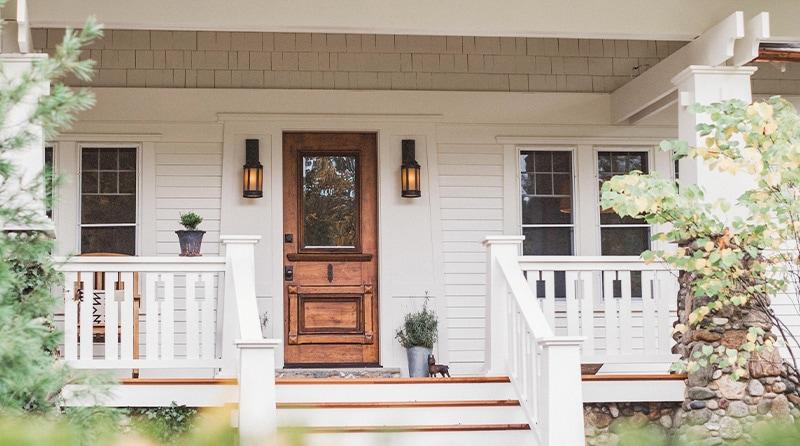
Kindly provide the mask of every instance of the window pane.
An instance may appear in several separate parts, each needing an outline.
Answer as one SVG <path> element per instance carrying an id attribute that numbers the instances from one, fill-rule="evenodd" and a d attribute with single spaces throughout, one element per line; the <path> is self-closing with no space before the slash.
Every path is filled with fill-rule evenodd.
<path id="1" fill-rule="evenodd" d="M 100 183 L 100 187 L 99 192 L 102 194 L 115 194 L 118 192 L 117 183 L 117 172 L 108 172 L 102 171 L 99 173 Z"/>
<path id="2" fill-rule="evenodd" d="M 85 195 L 82 197 L 81 210 L 81 224 L 87 224 L 131 223 L 136 223 L 136 199 L 135 195 Z"/>
<path id="3" fill-rule="evenodd" d="M 598 152 L 598 168 L 599 190 L 602 190 L 603 182 L 617 175 L 624 175 L 636 170 L 648 173 L 648 153 L 640 151 L 636 152 L 615 151 L 613 152 Z M 600 221 L 601 225 L 621 224 L 644 224 L 645 222 L 641 219 L 636 219 L 628 217 L 622 218 L 611 210 L 604 210 L 600 209 Z"/>
<path id="4" fill-rule="evenodd" d="M 532 197 L 524 196 L 522 199 L 522 224 L 572 224 L 572 216 L 571 203 L 568 197 L 559 198 L 551 197 Z"/>
<path id="5" fill-rule="evenodd" d="M 119 193 L 136 193 L 136 176 L 135 172 L 119 172 Z"/>
<path id="6" fill-rule="evenodd" d="M 650 229 L 646 227 L 631 227 L 627 228 L 601 228 L 601 255 L 639 255 L 649 248 Z"/>
<path id="7" fill-rule="evenodd" d="M 98 149 L 90 149 L 84 148 L 82 151 L 82 170 L 97 170 L 98 166 Z"/>
<path id="8" fill-rule="evenodd" d="M 81 173 L 81 189 L 83 194 L 90 193 L 99 193 L 98 178 L 98 173 L 91 171 L 85 171 Z"/>
<path id="9" fill-rule="evenodd" d="M 44 148 L 45 162 L 45 169 L 44 173 L 45 191 L 46 201 L 45 199 L 46 209 L 46 214 L 50 219 L 53 215 L 54 170 L 54 148 L 49 146 Z"/>
<path id="10" fill-rule="evenodd" d="M 542 174 L 537 172 L 536 177 L 536 195 L 553 195 L 552 179 L 552 175 L 549 173 Z"/>
<path id="11" fill-rule="evenodd" d="M 534 151 L 535 165 L 535 172 L 552 172 L 552 156 L 551 152 L 547 151 Z"/>
<path id="12" fill-rule="evenodd" d="M 353 155 L 313 155 L 302 157 L 302 207 L 303 247 L 350 248 L 357 246 L 358 197 L 357 180 L 358 159 Z"/>
<path id="13" fill-rule="evenodd" d="M 534 152 L 522 152 L 520 155 L 520 172 L 534 172 Z"/>
<path id="14" fill-rule="evenodd" d="M 526 255 L 572 255 L 572 246 L 573 232 L 572 228 L 523 228 L 523 234 L 525 238 L 523 245 L 523 253 Z"/>
<path id="15" fill-rule="evenodd" d="M 119 149 L 119 170 L 136 170 L 136 148 L 125 148 L 123 149 Z"/>
<path id="16" fill-rule="evenodd" d="M 103 149 L 99 151 L 100 155 L 99 158 L 100 162 L 99 165 L 100 170 L 118 170 L 118 149 Z"/>
<path id="17" fill-rule="evenodd" d="M 571 153 L 566 151 L 552 151 L 553 167 L 553 171 L 556 172 L 568 173 L 571 172 Z"/>
<path id="18" fill-rule="evenodd" d="M 131 255 L 135 255 L 135 227 L 85 227 L 81 229 L 81 253 L 115 253 Z"/>

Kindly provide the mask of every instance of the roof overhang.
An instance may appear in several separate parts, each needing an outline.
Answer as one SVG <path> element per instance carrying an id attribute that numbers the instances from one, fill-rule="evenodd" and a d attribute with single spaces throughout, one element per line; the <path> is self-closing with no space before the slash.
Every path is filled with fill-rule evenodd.
<path id="1" fill-rule="evenodd" d="M 35 27 L 76 27 L 81 25 L 87 16 L 94 15 L 110 29 L 163 29 L 292 32 L 366 33 L 385 34 L 448 35 L 676 40 L 691 40 L 735 11 L 743 11 L 748 17 L 762 11 L 770 12 L 772 17 L 772 35 L 776 40 L 800 41 L 800 27 L 795 26 L 800 13 L 800 2 L 793 0 L 669 0 L 616 0 L 608 1 L 586 0 L 505 0 L 499 3 L 495 0 L 335 0 L 238 0 L 230 2 L 215 0 L 28 0 L 31 24 Z"/>

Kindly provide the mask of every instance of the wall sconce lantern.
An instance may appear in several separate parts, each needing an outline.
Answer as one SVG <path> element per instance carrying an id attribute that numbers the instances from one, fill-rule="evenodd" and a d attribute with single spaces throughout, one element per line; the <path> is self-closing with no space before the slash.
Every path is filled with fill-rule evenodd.
<path id="1" fill-rule="evenodd" d="M 401 176 L 401 196 L 405 198 L 417 198 L 421 197 L 420 182 L 420 166 L 415 159 L 415 140 L 402 140 L 402 153 Z"/>
<path id="2" fill-rule="evenodd" d="M 246 161 L 243 167 L 243 198 L 259 198 L 263 197 L 263 167 L 259 161 L 259 140 L 255 139 L 248 139 L 245 141 Z"/>

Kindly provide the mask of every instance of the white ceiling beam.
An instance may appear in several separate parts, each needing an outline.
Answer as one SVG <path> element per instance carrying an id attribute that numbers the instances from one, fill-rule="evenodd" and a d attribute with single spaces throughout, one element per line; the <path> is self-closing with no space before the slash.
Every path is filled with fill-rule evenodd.
<path id="1" fill-rule="evenodd" d="M 770 38 L 770 14 L 767 12 L 761 12 L 749 20 L 746 25 L 745 34 L 744 38 L 737 40 L 734 46 L 734 55 L 732 60 L 733 66 L 741 66 L 755 60 L 759 55 L 759 49 L 761 41 Z"/>
<path id="2" fill-rule="evenodd" d="M 771 11 L 773 37 L 800 39 L 800 27 L 796 26 L 800 13 L 800 0 L 622 0 L 603 1 L 593 0 L 435 0 L 234 0 L 28 0 L 32 27 L 79 27 L 90 14 L 111 29 L 162 29 L 233 31 L 349 33 L 475 36 L 545 37 L 661 40 L 691 40 L 734 11 L 743 11 L 749 17 L 763 11 Z"/>
<path id="3" fill-rule="evenodd" d="M 723 64 L 734 55 L 734 46 L 737 39 L 743 38 L 745 34 L 744 15 L 742 11 L 736 11 L 689 43 L 631 81 L 611 93 L 611 116 L 614 123 L 621 123 L 627 121 L 635 115 L 638 120 L 647 116 L 639 113 L 657 103 L 675 91 L 675 87 L 670 80 L 689 65 L 702 65 L 715 66 Z M 656 109 L 662 109 L 670 105 L 661 103 Z"/>

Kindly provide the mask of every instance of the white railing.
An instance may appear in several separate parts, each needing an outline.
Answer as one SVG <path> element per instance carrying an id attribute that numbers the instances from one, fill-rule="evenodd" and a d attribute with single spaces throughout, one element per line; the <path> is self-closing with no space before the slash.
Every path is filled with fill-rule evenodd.
<path id="1" fill-rule="evenodd" d="M 639 257 L 524 256 L 519 259 L 520 267 L 525 273 L 529 286 L 549 325 L 556 334 L 583 337 L 582 362 L 586 364 L 604 364 L 603 371 L 621 373 L 666 372 L 676 356 L 670 352 L 674 343 L 671 335 L 673 322 L 676 318 L 675 296 L 677 292 L 676 274 L 662 263 L 645 264 Z"/>
<path id="2" fill-rule="evenodd" d="M 87 369 L 215 368 L 226 366 L 218 355 L 216 347 L 218 294 L 217 287 L 223 283 L 226 264 L 224 257 L 136 257 L 91 256 L 70 258 L 61 262 L 60 268 L 64 275 L 64 334 L 63 357 L 71 367 Z"/>
<path id="3" fill-rule="evenodd" d="M 488 291 L 487 295 L 490 317 L 488 326 L 489 374 L 508 374 L 540 445 L 580 446 L 584 444 L 583 421 L 583 404 L 580 369 L 580 351 L 581 337 L 554 336 L 554 331 L 549 324 L 523 274 L 518 253 L 523 237 L 515 236 L 494 236 L 486 239 L 485 244 L 488 249 L 487 282 Z"/>
<path id="4" fill-rule="evenodd" d="M 137 257 L 93 256 L 55 259 L 64 275 L 64 360 L 75 369 L 214 369 L 214 376 L 237 377 L 239 386 L 238 422 L 240 445 L 261 444 L 276 432 L 275 351 L 281 341 L 263 338 L 256 299 L 254 248 L 260 236 L 221 236 L 225 249 L 225 257 Z M 138 322 L 144 318 L 144 331 Z M 139 355 L 140 344 L 144 351 Z"/>

